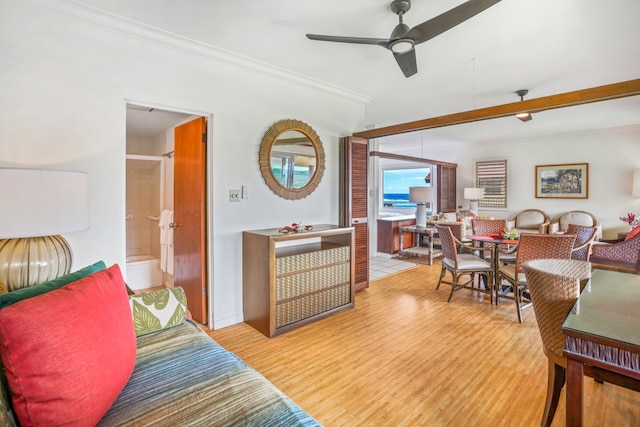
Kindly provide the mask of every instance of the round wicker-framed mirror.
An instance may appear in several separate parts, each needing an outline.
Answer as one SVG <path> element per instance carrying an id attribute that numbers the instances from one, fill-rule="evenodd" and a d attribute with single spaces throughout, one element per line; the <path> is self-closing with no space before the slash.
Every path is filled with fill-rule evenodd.
<path id="1" fill-rule="evenodd" d="M 289 200 L 297 200 L 306 197 L 316 189 L 322 178 L 325 167 L 325 155 L 322 143 L 316 132 L 307 124 L 298 120 L 288 119 L 277 122 L 265 133 L 260 147 L 259 158 L 259 163 L 262 176 L 268 187 L 277 195 Z"/>

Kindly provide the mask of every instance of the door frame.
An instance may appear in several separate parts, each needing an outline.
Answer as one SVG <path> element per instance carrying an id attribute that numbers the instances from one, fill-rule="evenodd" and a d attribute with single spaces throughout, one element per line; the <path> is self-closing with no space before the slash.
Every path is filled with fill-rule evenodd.
<path id="1" fill-rule="evenodd" d="M 214 317 L 213 312 L 214 307 L 213 300 L 214 291 L 213 270 L 214 263 L 213 240 L 214 233 L 213 208 L 213 198 L 212 194 L 213 186 L 213 120 L 214 116 L 213 113 L 187 108 L 172 106 L 127 98 L 125 98 L 123 108 L 125 116 L 125 127 L 126 125 L 126 105 L 134 105 L 195 116 L 205 117 L 207 121 L 206 164 L 206 180 L 205 184 L 206 190 L 206 223 L 207 235 L 205 241 L 207 256 L 205 256 L 206 273 L 207 309 L 207 321 L 209 329 L 213 329 L 213 321 Z M 126 154 L 126 132 L 122 143 Z M 194 119 L 191 117 L 182 122 L 176 124 L 176 126 L 187 122 Z M 123 198 L 126 198 L 126 191 L 122 191 Z"/>

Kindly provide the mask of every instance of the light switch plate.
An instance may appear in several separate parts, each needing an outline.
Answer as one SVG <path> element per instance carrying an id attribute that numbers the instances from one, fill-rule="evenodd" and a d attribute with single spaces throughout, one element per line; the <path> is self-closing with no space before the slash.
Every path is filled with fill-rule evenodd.
<path id="1" fill-rule="evenodd" d="M 241 200 L 241 190 L 229 190 L 229 198 L 230 202 L 240 202 Z"/>

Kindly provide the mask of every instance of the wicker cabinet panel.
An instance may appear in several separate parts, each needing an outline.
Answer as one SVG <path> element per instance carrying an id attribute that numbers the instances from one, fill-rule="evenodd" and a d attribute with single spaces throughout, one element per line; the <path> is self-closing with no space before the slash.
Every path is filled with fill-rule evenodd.
<path id="1" fill-rule="evenodd" d="M 278 257 L 276 259 L 276 274 L 277 276 L 311 268 L 317 264 L 317 252 L 310 252 L 290 256 Z"/>
<path id="2" fill-rule="evenodd" d="M 350 280 L 350 263 L 343 263 L 341 264 L 315 269 L 293 274 L 278 276 L 276 279 L 276 300 L 277 302 L 315 292 L 340 284 L 348 283 Z"/>
<path id="3" fill-rule="evenodd" d="M 284 302 L 276 305 L 276 329 L 288 325 L 313 316 L 350 303 L 350 286 L 348 283 L 341 286 L 337 287 Z"/>
<path id="4" fill-rule="evenodd" d="M 352 227 L 342 228 L 331 225 L 314 226 L 312 232 L 284 235 L 275 229 L 248 231 L 243 232 L 243 311 L 244 321 L 269 337 L 280 334 L 309 322 L 314 321 L 338 311 L 353 307 L 355 298 L 354 277 L 354 231 Z"/>
<path id="5" fill-rule="evenodd" d="M 350 247 L 340 247 L 312 252 L 280 257 L 276 257 L 276 275 L 286 274 L 306 269 L 315 268 L 331 264 L 342 262 L 349 261 L 350 251 Z"/>

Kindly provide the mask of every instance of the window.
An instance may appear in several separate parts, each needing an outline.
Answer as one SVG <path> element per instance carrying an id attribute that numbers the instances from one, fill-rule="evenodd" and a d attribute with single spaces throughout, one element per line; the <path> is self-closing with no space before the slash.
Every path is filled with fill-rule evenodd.
<path id="1" fill-rule="evenodd" d="M 416 203 L 409 201 L 409 187 L 432 186 L 432 181 L 431 166 L 427 167 L 398 169 L 399 168 L 382 170 L 383 208 L 416 209 Z"/>
<path id="2" fill-rule="evenodd" d="M 484 188 L 484 199 L 480 200 L 478 204 L 480 207 L 507 208 L 507 160 L 497 160 L 495 161 L 486 161 L 476 162 L 476 186 Z"/>

